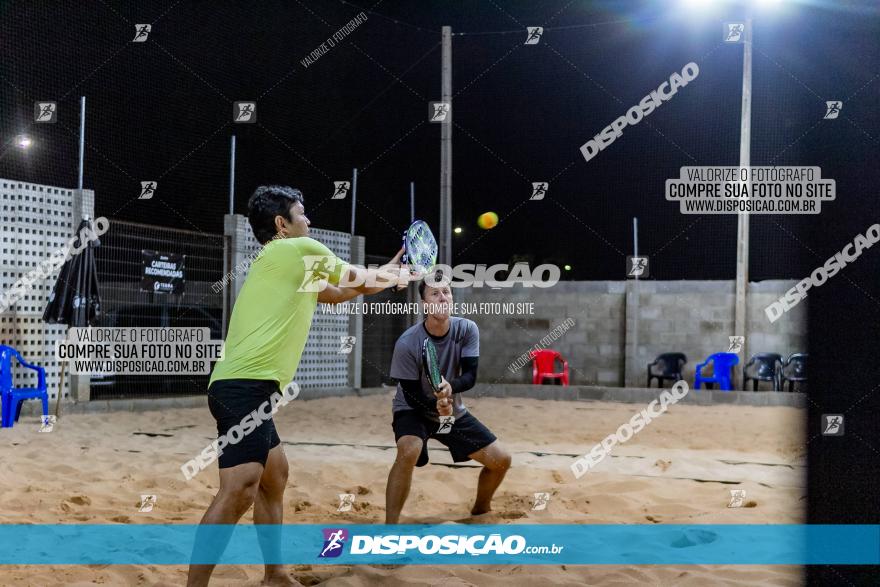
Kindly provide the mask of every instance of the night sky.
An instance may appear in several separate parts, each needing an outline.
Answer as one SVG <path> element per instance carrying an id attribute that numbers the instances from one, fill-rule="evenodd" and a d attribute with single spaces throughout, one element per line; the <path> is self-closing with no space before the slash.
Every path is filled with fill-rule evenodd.
<path id="1" fill-rule="evenodd" d="M 85 187 L 96 189 L 97 212 L 107 217 L 219 233 L 227 207 L 229 136 L 238 135 L 235 212 L 245 213 L 247 197 L 259 183 L 284 183 L 303 189 L 314 226 L 348 231 L 351 200 L 330 201 L 333 180 L 349 179 L 352 167 L 359 167 L 357 232 L 367 237 L 368 254 L 392 254 L 409 219 L 408 184 L 416 181 L 417 216 L 438 227 L 440 126 L 428 123 L 428 102 L 440 98 L 440 26 L 453 27 L 453 216 L 464 232 L 453 240 L 455 262 L 497 263 L 517 255 L 574 266 L 569 279 L 620 279 L 632 247 L 632 217 L 640 220 L 640 252 L 651 256 L 652 279 L 733 278 L 735 271 L 735 215 L 685 216 L 663 197 L 664 180 L 676 176 L 681 165 L 734 165 L 738 164 L 742 46 L 721 44 L 722 21 L 743 14 L 733 5 L 705 16 L 673 9 L 673 3 L 501 2 L 379 2 L 374 9 L 345 2 L 262 1 L 258 7 L 237 2 L 121 2 L 100 0 L 57 4 L 16 1 L 1 4 L 4 67 L 0 76 L 0 177 L 75 187 L 79 95 L 88 97 Z M 753 164 L 818 165 L 837 182 L 839 201 L 826 206 L 821 216 L 757 216 L 752 219 L 751 279 L 798 277 L 816 264 L 799 240 L 813 240 L 830 223 L 854 234 L 875 209 L 876 150 L 880 129 L 875 106 L 880 84 L 870 82 L 878 70 L 877 19 L 862 4 L 832 8 L 801 6 L 755 16 Z M 700 76 L 588 163 L 578 148 L 691 60 L 700 66 Z M 368 19 L 307 68 L 300 61 L 363 9 Z M 32 124 L 34 100 L 58 100 L 60 121 L 53 126 Z M 232 124 L 233 101 L 257 100 L 257 124 Z M 8 144 L 20 132 L 30 132 L 37 144 L 26 156 Z M 488 234 L 476 226 L 478 214 L 495 210 L 503 221 Z M 823 122 L 825 99 L 845 99 L 841 119 Z M 528 201 L 532 181 L 550 181 L 548 196 L 541 202 Z M 155 199 L 136 201 L 141 180 L 159 181 Z M 538 45 L 525 46 L 525 26 L 546 27 Z M 131 43 L 138 23 L 153 24 L 147 42 Z"/>

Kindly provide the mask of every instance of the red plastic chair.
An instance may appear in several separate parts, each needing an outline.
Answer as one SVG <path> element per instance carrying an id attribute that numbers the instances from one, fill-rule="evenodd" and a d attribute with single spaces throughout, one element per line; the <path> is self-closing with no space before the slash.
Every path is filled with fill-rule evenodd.
<path id="1" fill-rule="evenodd" d="M 545 349 L 531 352 L 530 357 L 533 362 L 533 384 L 537 385 L 541 385 L 544 379 L 561 379 L 562 385 L 569 386 L 569 370 L 567 362 L 557 350 Z M 562 363 L 562 372 L 555 372 L 557 358 Z"/>

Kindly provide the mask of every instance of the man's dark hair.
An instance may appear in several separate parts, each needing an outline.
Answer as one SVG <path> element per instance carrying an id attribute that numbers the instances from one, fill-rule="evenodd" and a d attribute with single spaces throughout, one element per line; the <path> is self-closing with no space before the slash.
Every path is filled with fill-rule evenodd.
<path id="1" fill-rule="evenodd" d="M 418 289 L 420 297 L 420 299 L 424 300 L 425 290 L 426 286 L 437 287 L 444 285 L 449 285 L 449 281 L 442 270 L 438 269 L 433 275 L 423 278 L 419 283 Z"/>
<path id="2" fill-rule="evenodd" d="M 271 185 L 258 187 L 248 201 L 248 219 L 253 232 L 256 238 L 261 244 L 266 244 L 276 236 L 275 217 L 279 215 L 290 220 L 290 209 L 296 202 L 303 203 L 304 198 L 300 190 L 288 186 Z"/>

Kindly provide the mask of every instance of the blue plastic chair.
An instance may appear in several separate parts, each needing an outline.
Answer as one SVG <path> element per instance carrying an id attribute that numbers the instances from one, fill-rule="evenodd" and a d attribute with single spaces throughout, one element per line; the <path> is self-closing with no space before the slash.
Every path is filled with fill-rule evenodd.
<path id="1" fill-rule="evenodd" d="M 732 383 L 731 378 L 733 367 L 739 363 L 739 355 L 732 353 L 715 353 L 708 357 L 704 362 L 697 365 L 695 375 L 695 389 L 699 390 L 702 382 L 707 384 L 707 389 L 711 389 L 711 384 L 718 383 L 721 390 L 728 391 L 732 390 Z M 711 363 L 713 373 L 710 377 L 702 375 L 702 369 Z"/>
<path id="2" fill-rule="evenodd" d="M 8 346 L 0 345 L 0 396 L 2 396 L 2 421 L 0 421 L 0 427 L 11 427 L 19 418 L 22 400 L 41 398 L 43 415 L 48 417 L 48 395 L 47 391 L 45 369 L 39 366 L 33 365 L 25 361 L 17 350 Z M 12 361 L 14 356 L 19 364 L 26 368 L 37 371 L 38 377 L 38 386 L 34 388 L 13 388 Z"/>

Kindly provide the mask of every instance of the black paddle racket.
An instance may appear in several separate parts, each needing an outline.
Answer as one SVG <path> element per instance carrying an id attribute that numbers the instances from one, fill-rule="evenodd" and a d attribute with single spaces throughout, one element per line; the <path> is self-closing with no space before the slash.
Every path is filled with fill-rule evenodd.
<path id="1" fill-rule="evenodd" d="M 442 382 L 442 377 L 439 365 L 436 348 L 430 339 L 425 338 L 422 347 L 422 365 L 426 376 L 435 393 L 440 391 L 440 386 Z"/>
<path id="2" fill-rule="evenodd" d="M 442 375 L 440 369 L 436 348 L 430 339 L 425 338 L 422 347 L 422 366 L 430 385 L 435 393 L 440 391 L 440 386 L 442 383 Z M 439 416 L 440 422 L 440 426 L 436 433 L 439 434 L 446 434 L 450 432 L 455 420 L 454 416 Z M 452 401 L 448 397 L 446 401 Z"/>

